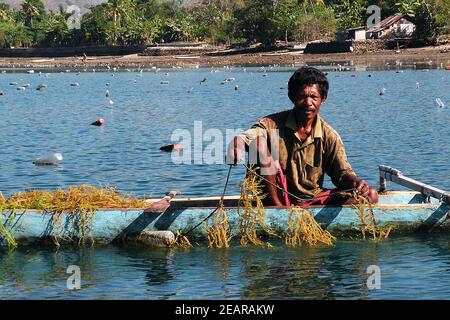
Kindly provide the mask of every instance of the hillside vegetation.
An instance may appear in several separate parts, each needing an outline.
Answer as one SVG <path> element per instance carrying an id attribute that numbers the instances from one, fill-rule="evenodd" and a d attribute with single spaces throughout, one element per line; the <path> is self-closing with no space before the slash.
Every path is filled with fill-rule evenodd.
<path id="1" fill-rule="evenodd" d="M 431 43 L 440 35 L 449 33 L 450 10 L 450 1 L 446 0 L 258 0 L 195 0 L 188 1 L 164 0 L 110 0 L 106 1 L 68 0 L 22 0 L 19 7 L 0 2 L 0 47 L 35 46 L 45 46 L 49 47 L 91 45 L 134 45 L 151 44 L 155 42 L 189 41 L 204 41 L 210 43 L 250 43 L 259 42 L 269 46 L 278 41 L 295 41 L 300 42 L 333 39 L 336 31 L 348 28 L 364 26 L 369 16 L 366 11 L 369 5 L 376 4 L 381 8 L 382 18 L 395 14 L 408 14 L 414 17 L 416 24 L 416 37 L 426 40 Z M 81 5 L 87 13 L 80 15 L 65 12 L 68 4 Z M 92 3 L 97 3 L 88 12 L 87 7 Z"/>

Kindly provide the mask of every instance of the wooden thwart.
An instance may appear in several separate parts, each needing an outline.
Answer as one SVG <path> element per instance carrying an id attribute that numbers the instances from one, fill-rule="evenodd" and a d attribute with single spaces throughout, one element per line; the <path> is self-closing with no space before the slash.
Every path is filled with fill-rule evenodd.
<path id="1" fill-rule="evenodd" d="M 420 182 L 411 178 L 405 177 L 400 170 L 384 165 L 379 165 L 380 179 L 380 191 L 386 191 L 386 180 L 391 181 L 415 191 L 421 192 L 423 194 L 440 200 L 450 205 L 450 193 L 448 192 L 434 187 Z"/>

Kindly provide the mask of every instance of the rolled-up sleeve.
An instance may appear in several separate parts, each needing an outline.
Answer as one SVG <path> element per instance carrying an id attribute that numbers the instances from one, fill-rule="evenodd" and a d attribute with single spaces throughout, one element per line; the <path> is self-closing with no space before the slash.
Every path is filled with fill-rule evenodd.
<path id="1" fill-rule="evenodd" d="M 243 132 L 238 135 L 245 143 L 247 147 L 251 144 L 251 142 L 257 138 L 258 137 L 262 137 L 266 139 L 267 141 L 268 137 L 267 131 L 269 127 L 268 124 L 268 119 L 264 118 L 255 123 L 251 128 Z"/>

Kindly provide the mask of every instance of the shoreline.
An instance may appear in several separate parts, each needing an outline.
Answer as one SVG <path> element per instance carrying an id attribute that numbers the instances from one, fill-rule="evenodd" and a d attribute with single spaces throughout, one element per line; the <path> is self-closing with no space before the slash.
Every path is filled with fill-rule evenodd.
<path id="1" fill-rule="evenodd" d="M 285 66 L 291 66 L 299 64 L 322 64 L 329 65 L 333 63 L 339 63 L 343 65 L 381 67 L 388 65 L 398 66 L 407 65 L 421 65 L 425 68 L 438 68 L 450 65 L 450 44 L 440 46 L 404 49 L 399 52 L 392 50 L 386 50 L 361 54 L 351 53 L 319 54 L 306 54 L 284 50 L 271 52 L 238 54 L 218 56 L 210 56 L 205 54 L 168 56 L 142 56 L 135 54 L 120 56 L 109 56 L 89 57 L 83 62 L 80 57 L 72 57 L 50 58 L 43 57 L 29 58 L 22 58 L 0 57 L 0 68 L 17 68 L 56 69 L 60 68 L 73 69 L 90 69 L 95 68 L 100 69 L 109 67 L 126 68 L 140 68 L 157 67 L 161 68 L 174 67 L 213 67 L 236 66 L 266 66 L 270 65 Z"/>

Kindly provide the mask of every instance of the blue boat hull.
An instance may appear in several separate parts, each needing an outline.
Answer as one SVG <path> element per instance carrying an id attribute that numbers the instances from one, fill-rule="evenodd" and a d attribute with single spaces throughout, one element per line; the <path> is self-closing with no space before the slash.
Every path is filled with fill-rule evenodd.
<path id="1" fill-rule="evenodd" d="M 104 209 L 96 211 L 91 224 L 86 222 L 84 231 L 79 218 L 68 213 L 63 213 L 57 223 L 53 222 L 53 214 L 36 210 L 18 211 L 13 215 L 9 212 L 1 212 L 3 224 L 14 239 L 19 243 L 34 243 L 54 237 L 71 241 L 84 237 L 88 239 L 92 238 L 97 243 L 109 243 L 122 240 L 131 236 L 137 236 L 147 231 L 169 230 L 175 233 L 177 231 L 183 232 L 189 230 L 209 215 L 216 208 L 207 204 L 218 203 L 218 197 L 212 198 L 182 199 L 172 201 L 170 208 L 162 213 L 144 213 L 144 209 Z M 431 201 L 421 194 L 413 192 L 389 192 L 384 195 L 380 195 L 380 202 L 372 209 L 378 218 L 378 226 L 392 225 L 394 232 L 403 232 L 424 231 L 449 228 L 448 217 L 450 210 L 450 206 L 435 200 Z M 314 206 L 307 209 L 313 214 L 317 222 L 333 234 L 338 234 L 358 231 L 360 226 L 360 219 L 355 208 L 351 206 L 334 207 L 330 206 Z M 267 224 L 281 236 L 286 230 L 290 210 L 285 208 L 268 207 L 264 209 Z M 226 206 L 232 235 L 239 235 L 239 212 L 237 206 Z M 189 237 L 205 238 L 206 232 L 203 224 L 189 234 Z M 236 197 L 228 199 L 229 204 L 237 201 Z"/>

